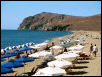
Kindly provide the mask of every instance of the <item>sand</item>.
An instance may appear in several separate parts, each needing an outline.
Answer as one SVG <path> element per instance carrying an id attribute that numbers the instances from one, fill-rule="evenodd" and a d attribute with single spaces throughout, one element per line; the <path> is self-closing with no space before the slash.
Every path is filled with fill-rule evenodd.
<path id="1" fill-rule="evenodd" d="M 84 47 L 85 45 L 85 47 L 83 51 L 87 53 L 88 55 L 89 53 L 89 48 L 91 43 L 93 43 L 93 46 L 95 43 L 98 47 L 98 50 L 97 57 L 92 56 L 92 60 L 79 60 L 77 61 L 81 63 L 74 64 L 77 65 L 75 66 L 77 67 L 72 69 L 72 73 L 69 73 L 64 76 L 101 76 L 101 39 L 94 39 L 90 36 L 92 35 L 96 35 L 101 33 L 100 32 L 94 31 L 77 31 L 72 35 L 68 35 L 61 37 L 57 38 L 53 38 L 52 41 L 56 44 L 54 45 L 58 45 L 60 40 L 66 40 L 68 38 L 75 40 L 80 37 L 85 37 Z M 37 67 L 35 66 L 43 61 L 43 59 L 41 58 L 37 59 L 36 59 L 32 62 L 27 62 L 25 66 L 24 67 L 14 68 L 13 67 L 14 72 L 13 73 L 1 74 L 1 76 L 13 76 L 16 74 L 14 73 L 19 73 L 30 72 L 33 67 Z M 51 45 L 51 42 L 48 44 Z M 88 36 L 85 35 L 88 34 Z M 72 36 L 75 35 L 74 37 Z"/>

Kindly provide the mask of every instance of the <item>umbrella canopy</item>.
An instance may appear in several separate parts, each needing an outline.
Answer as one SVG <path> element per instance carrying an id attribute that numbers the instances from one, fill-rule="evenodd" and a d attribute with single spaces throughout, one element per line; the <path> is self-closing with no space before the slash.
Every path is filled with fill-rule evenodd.
<path id="1" fill-rule="evenodd" d="M 51 40 L 45 40 L 44 43 L 47 43 Z"/>
<path id="2" fill-rule="evenodd" d="M 1 58 L 1 61 L 5 61 L 7 59 Z"/>
<path id="3" fill-rule="evenodd" d="M 55 57 L 56 59 L 60 59 L 71 58 L 75 58 L 79 56 L 78 54 L 73 53 L 63 54 L 65 53 L 61 54 Z"/>
<path id="4" fill-rule="evenodd" d="M 10 53 L 12 54 L 23 53 L 23 51 L 14 51 L 12 52 Z"/>
<path id="5" fill-rule="evenodd" d="M 73 41 L 75 42 L 68 43 L 60 46 L 65 47 L 69 47 L 79 42 L 77 41 Z"/>
<path id="6" fill-rule="evenodd" d="M 62 49 L 63 47 L 59 45 L 56 45 L 50 48 L 51 49 Z"/>
<path id="7" fill-rule="evenodd" d="M 42 56 L 43 57 L 49 55 L 53 54 L 51 53 L 53 52 L 49 52 L 44 50 L 42 51 L 40 51 L 33 54 L 29 55 L 29 57 L 36 57 L 37 58 Z"/>
<path id="8" fill-rule="evenodd" d="M 15 53 L 10 53 L 6 52 L 6 55 L 10 55 L 10 57 L 15 56 L 17 54 Z"/>
<path id="9" fill-rule="evenodd" d="M 14 69 L 8 68 L 1 67 L 1 74 L 6 73 L 12 72 L 13 70 Z"/>
<path id="10" fill-rule="evenodd" d="M 26 51 L 34 48 L 28 47 L 24 47 L 19 50 L 21 51 Z"/>
<path id="11" fill-rule="evenodd" d="M 56 67 L 46 67 L 44 68 L 39 70 L 35 75 L 42 75 L 40 74 L 51 76 L 58 76 L 66 74 L 66 71 L 63 69 Z"/>
<path id="12" fill-rule="evenodd" d="M 72 65 L 72 62 L 64 60 L 53 60 L 55 61 L 48 62 L 47 65 L 51 67 L 55 67 L 53 66 L 61 68 L 66 68 L 71 65 Z"/>
<path id="13" fill-rule="evenodd" d="M 41 47 L 37 46 L 28 46 L 34 49 L 39 49 Z"/>
<path id="14" fill-rule="evenodd" d="M 80 50 L 84 48 L 85 47 L 81 45 L 77 45 L 73 47 L 69 47 L 68 49 L 73 50 Z"/>
<path id="15" fill-rule="evenodd" d="M 4 53 L 4 49 L 0 49 L 2 50 L 0 51 Z"/>
<path id="16" fill-rule="evenodd" d="M 6 55 L 1 55 L 1 58 L 5 58 L 13 56 L 9 54 L 8 54 Z"/>
<path id="17" fill-rule="evenodd" d="M 44 57 L 44 61 L 48 61 L 47 62 L 55 60 L 55 56 L 53 55 L 48 55 Z"/>
<path id="18" fill-rule="evenodd" d="M 13 62 L 1 63 L 1 67 L 11 68 L 14 67 L 20 67 L 24 65 L 24 64 L 17 62 L 13 61 L 15 62 Z"/>
<path id="19" fill-rule="evenodd" d="M 34 61 L 34 59 L 26 56 L 25 56 L 15 59 L 15 61 L 20 62 L 27 62 Z"/>

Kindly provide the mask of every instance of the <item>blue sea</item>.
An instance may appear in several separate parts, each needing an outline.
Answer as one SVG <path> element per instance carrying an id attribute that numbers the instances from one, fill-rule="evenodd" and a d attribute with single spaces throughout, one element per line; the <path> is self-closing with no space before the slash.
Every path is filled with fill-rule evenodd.
<path id="1" fill-rule="evenodd" d="M 71 34 L 74 32 L 68 31 L 27 31 L 23 30 L 25 31 L 15 30 L 1 30 L 1 48 L 3 49 L 9 46 L 15 46 L 24 44 L 29 42 L 40 43 L 45 41 L 46 40 L 51 40 L 53 38 L 62 36 Z"/>

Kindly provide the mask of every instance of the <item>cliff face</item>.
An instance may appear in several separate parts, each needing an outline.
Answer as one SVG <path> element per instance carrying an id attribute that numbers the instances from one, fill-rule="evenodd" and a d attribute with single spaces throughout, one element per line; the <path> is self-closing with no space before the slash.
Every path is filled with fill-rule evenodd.
<path id="1" fill-rule="evenodd" d="M 21 30 L 45 30 L 49 31 L 47 30 L 57 31 L 61 31 L 76 30 L 101 30 L 101 17 L 100 13 L 99 15 L 97 15 L 86 17 L 73 16 L 69 15 L 59 14 L 54 13 L 42 12 L 42 13 L 32 16 L 30 16 L 24 19 L 22 23 L 20 25 L 18 29 Z"/>

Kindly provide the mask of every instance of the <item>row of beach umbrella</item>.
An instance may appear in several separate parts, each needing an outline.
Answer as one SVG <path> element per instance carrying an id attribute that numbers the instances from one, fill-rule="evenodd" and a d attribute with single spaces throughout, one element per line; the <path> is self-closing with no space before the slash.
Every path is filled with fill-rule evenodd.
<path id="1" fill-rule="evenodd" d="M 24 66 L 24 63 L 27 62 L 34 61 L 34 58 L 31 58 L 26 55 L 25 55 L 21 57 L 16 59 L 10 59 L 5 63 L 1 63 L 1 74 L 11 72 L 13 71 L 12 68 Z"/>
<path id="2" fill-rule="evenodd" d="M 1 52 L 6 52 L 8 50 L 15 49 L 19 49 L 25 47 L 32 46 L 30 45 L 35 45 L 35 43 L 31 42 L 27 43 L 22 45 L 14 46 L 11 47 L 11 46 L 4 48 L 6 49 L 1 49 Z"/>
<path id="3" fill-rule="evenodd" d="M 53 56 L 56 59 L 47 63 L 47 67 L 40 69 L 33 75 L 32 76 L 60 76 L 60 75 L 63 75 L 66 74 L 66 71 L 65 70 L 67 67 L 69 67 L 74 64 L 72 64 L 72 61 L 74 61 L 77 57 L 79 57 L 79 53 L 81 53 L 82 51 L 79 51 L 78 50 L 77 51 L 72 49 L 72 51 L 69 51 L 69 52 L 65 52 L 56 56 Z M 78 48 L 80 50 L 81 48 Z M 58 49 L 58 46 L 57 46 Z M 80 47 L 81 45 L 79 47 Z M 77 47 L 78 47 L 78 46 Z M 60 48 L 60 47 L 59 47 Z M 83 48 L 83 47 L 82 47 Z M 46 57 L 46 56 L 45 56 Z"/>

